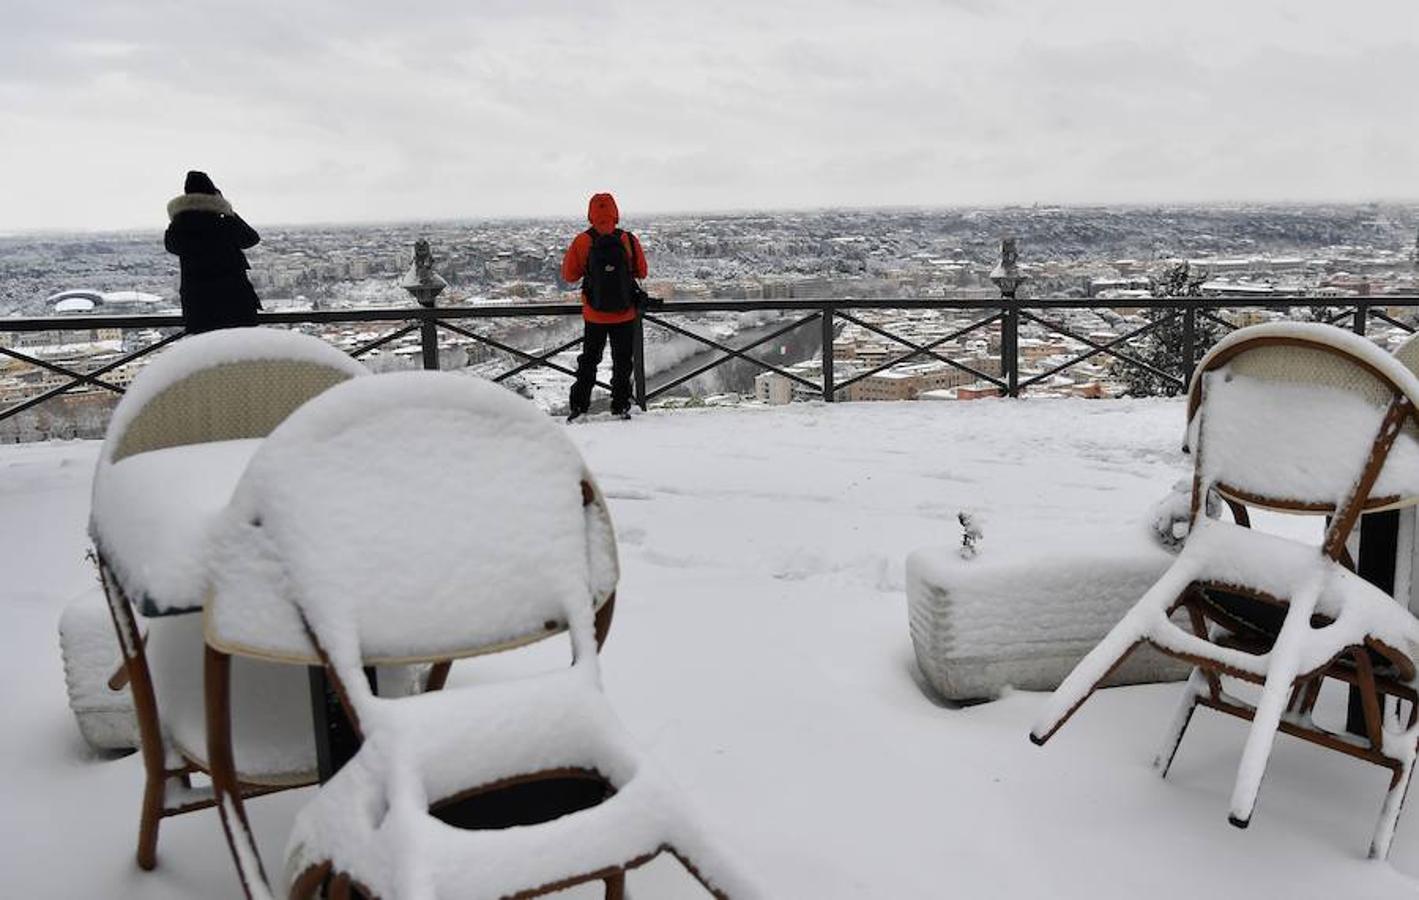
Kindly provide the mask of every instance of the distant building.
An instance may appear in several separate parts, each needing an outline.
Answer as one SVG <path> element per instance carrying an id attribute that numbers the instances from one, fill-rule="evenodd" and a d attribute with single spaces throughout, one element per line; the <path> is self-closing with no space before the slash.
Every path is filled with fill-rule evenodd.
<path id="1" fill-rule="evenodd" d="M 788 378 L 776 372 L 764 372 L 754 378 L 755 396 L 758 401 L 772 405 L 785 405 L 792 401 L 794 383 Z"/>
<path id="2" fill-rule="evenodd" d="M 1273 285 L 1250 282 L 1230 281 L 1219 279 L 1205 281 L 1200 287 L 1203 296 L 1216 297 L 1263 297 L 1275 294 L 1276 290 Z"/>
<path id="3" fill-rule="evenodd" d="M 990 386 L 971 385 L 955 388 L 956 400 L 971 400 L 984 399 L 1001 396 L 1000 389 Z"/>
<path id="4" fill-rule="evenodd" d="M 848 400 L 853 401 L 884 401 L 915 400 L 925 393 L 953 388 L 974 383 L 978 380 L 977 376 L 963 369 L 937 362 L 898 366 L 856 382 L 848 387 Z M 999 375 L 1001 362 L 996 357 L 976 357 L 960 360 L 962 364 L 988 375 Z"/>
<path id="5" fill-rule="evenodd" d="M 1371 285 L 1368 279 L 1352 276 L 1341 272 L 1323 282 L 1322 287 L 1338 288 L 1353 296 L 1369 296 L 1371 292 Z"/>
<path id="6" fill-rule="evenodd" d="M 178 304 L 158 295 L 137 291 L 112 291 L 108 292 L 84 289 L 63 291 L 49 296 L 45 302 L 55 314 L 83 314 L 108 315 L 147 314 L 175 310 Z"/>
<path id="7" fill-rule="evenodd" d="M 1107 292 L 1128 291 L 1151 292 L 1151 281 L 1148 277 L 1141 275 L 1136 276 L 1113 278 L 1094 278 L 1089 281 L 1086 292 L 1088 297 L 1092 298 L 1099 297 Z"/>

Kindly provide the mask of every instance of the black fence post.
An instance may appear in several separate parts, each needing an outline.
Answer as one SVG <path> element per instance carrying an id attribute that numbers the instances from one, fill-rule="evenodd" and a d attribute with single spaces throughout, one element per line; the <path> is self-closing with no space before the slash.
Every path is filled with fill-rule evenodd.
<path id="1" fill-rule="evenodd" d="M 436 370 L 440 369 L 438 347 L 437 322 L 431 315 L 421 318 L 421 327 L 420 331 L 423 368 L 427 370 Z"/>
<path id="2" fill-rule="evenodd" d="M 1357 302 L 1355 309 L 1353 323 L 1353 331 L 1358 335 L 1365 336 L 1367 331 L 1367 323 L 1369 315 L 1369 304 L 1361 302 Z"/>
<path id="3" fill-rule="evenodd" d="M 833 403 L 835 399 L 834 346 L 834 308 L 830 303 L 823 307 L 821 315 L 822 341 L 822 361 L 823 401 Z"/>
<path id="4" fill-rule="evenodd" d="M 633 360 L 633 375 L 635 399 L 636 404 L 644 412 L 647 406 L 646 371 L 645 372 L 643 311 L 638 307 L 634 323 Z"/>
<path id="5" fill-rule="evenodd" d="M 1018 269 L 1017 237 L 1008 235 L 1001 238 L 999 263 L 990 273 L 990 279 L 999 289 L 1002 301 L 1001 358 L 1007 385 L 1008 397 L 1019 397 L 1019 366 L 1018 351 L 1019 305 L 1016 298 L 1019 286 L 1029 278 Z"/>
<path id="6" fill-rule="evenodd" d="M 1019 347 L 1018 334 L 1019 316 L 1018 303 L 1012 293 L 1006 298 L 1003 312 L 1001 353 L 1006 375 L 1008 397 L 1019 397 Z"/>
<path id="7" fill-rule="evenodd" d="M 1183 318 L 1181 367 L 1184 387 L 1184 391 L 1188 390 L 1197 358 L 1196 349 L 1196 337 L 1197 309 L 1195 305 L 1189 302 L 1184 310 Z"/>

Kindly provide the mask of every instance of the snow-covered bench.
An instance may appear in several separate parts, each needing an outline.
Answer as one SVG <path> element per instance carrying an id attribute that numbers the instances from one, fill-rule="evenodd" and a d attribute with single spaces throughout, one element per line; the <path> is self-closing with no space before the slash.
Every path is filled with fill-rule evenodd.
<path id="1" fill-rule="evenodd" d="M 132 696 L 124 677 L 116 676 L 122 672 L 123 656 L 115 634 L 113 623 L 101 589 L 96 585 L 70 601 L 60 616 L 59 635 L 69 705 L 84 740 L 94 749 L 106 751 L 132 750 L 139 746 L 139 732 Z"/>
<path id="2" fill-rule="evenodd" d="M 1003 553 L 963 554 L 959 546 L 927 547 L 911 553 L 906 564 L 910 632 L 918 665 L 929 686 L 942 698 L 955 702 L 993 699 L 1008 687 L 1026 690 L 1053 690 L 1174 560 L 1141 521 L 1061 545 L 1059 538 Z M 1190 667 L 1152 652 L 1135 654 L 1110 677 L 1109 684 L 1183 680 Z"/>

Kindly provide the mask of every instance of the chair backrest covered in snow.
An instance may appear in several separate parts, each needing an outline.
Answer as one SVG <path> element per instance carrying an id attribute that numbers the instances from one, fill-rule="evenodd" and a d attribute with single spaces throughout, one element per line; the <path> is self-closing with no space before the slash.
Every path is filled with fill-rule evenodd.
<path id="1" fill-rule="evenodd" d="M 112 463 L 141 452 L 202 442 L 264 437 L 301 404 L 335 384 L 368 372 L 361 364 L 319 338 L 279 329 L 244 328 L 214 331 L 184 339 L 162 353 L 138 375 L 113 414 L 103 450 L 103 460 Z"/>
<path id="2" fill-rule="evenodd" d="M 1189 395 L 1190 445 L 1195 448 L 1200 479 L 1224 494 L 1251 505 L 1326 514 L 1340 509 L 1358 485 L 1365 495 L 1357 500 L 1367 511 L 1419 503 L 1419 378 L 1396 358 L 1362 337 L 1333 326 L 1302 323 L 1275 323 L 1240 329 L 1217 343 L 1199 364 Z M 1372 485 L 1358 484 L 1377 450 L 1382 425 L 1389 421 L 1396 431 Z"/>
<path id="3" fill-rule="evenodd" d="M 603 500 L 574 445 L 540 408 L 487 381 L 446 373 L 410 372 L 359 379 L 336 386 L 297 411 L 263 443 L 246 470 L 215 537 L 213 595 L 209 600 L 208 641 L 223 650 L 273 658 L 310 660 L 312 633 L 339 669 L 363 661 L 404 662 L 439 660 L 519 646 L 571 627 L 574 637 L 612 593 L 618 576 L 614 537 Z"/>

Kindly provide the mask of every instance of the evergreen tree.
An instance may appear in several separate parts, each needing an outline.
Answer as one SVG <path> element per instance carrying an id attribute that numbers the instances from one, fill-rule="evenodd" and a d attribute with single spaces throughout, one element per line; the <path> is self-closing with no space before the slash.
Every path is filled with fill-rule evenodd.
<path id="1" fill-rule="evenodd" d="M 1132 342 L 1127 352 L 1154 368 L 1183 378 L 1184 318 L 1182 312 L 1165 309 L 1149 309 L 1143 315 L 1150 321 L 1162 321 L 1154 329 Z M 1124 384 L 1126 396 L 1176 396 L 1186 389 L 1163 379 L 1153 372 L 1135 366 L 1123 360 L 1114 360 L 1110 373 Z M 1201 287 L 1206 278 L 1205 273 L 1196 272 L 1184 261 L 1166 269 L 1151 280 L 1151 292 L 1154 297 L 1201 298 Z M 1195 319 L 1194 331 L 1195 359 L 1222 336 L 1222 327 L 1198 315 Z"/>
<path id="2" fill-rule="evenodd" d="M 1337 324 L 1331 320 L 1335 320 L 1341 313 L 1341 308 L 1330 306 L 1321 306 L 1317 307 L 1305 307 L 1292 311 L 1292 317 L 1300 321 L 1328 324 Z"/>

